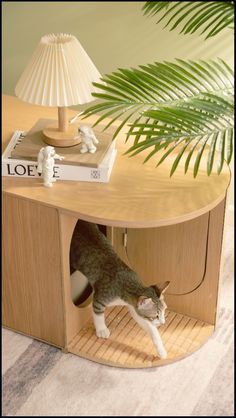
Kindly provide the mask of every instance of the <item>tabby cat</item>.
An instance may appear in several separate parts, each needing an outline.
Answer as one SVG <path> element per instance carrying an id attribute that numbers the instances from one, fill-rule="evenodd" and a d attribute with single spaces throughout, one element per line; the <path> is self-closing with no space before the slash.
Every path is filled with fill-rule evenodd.
<path id="1" fill-rule="evenodd" d="M 163 294 L 169 285 L 169 281 L 158 285 L 154 285 L 145 287 L 135 272 L 131 269 L 118 257 L 109 241 L 99 229 L 97 225 L 80 220 L 76 224 L 72 239 L 70 253 L 70 264 L 73 269 L 78 270 L 86 276 L 93 289 L 93 318 L 96 331 L 96 335 L 100 338 L 109 338 L 110 332 L 105 323 L 104 312 L 106 306 L 117 305 L 127 305 L 132 316 L 137 323 L 146 331 L 151 335 L 154 344 L 157 350 L 159 357 L 166 358 L 167 354 L 158 331 L 156 327 L 165 323 L 165 315 L 166 303 L 165 305 Z"/>

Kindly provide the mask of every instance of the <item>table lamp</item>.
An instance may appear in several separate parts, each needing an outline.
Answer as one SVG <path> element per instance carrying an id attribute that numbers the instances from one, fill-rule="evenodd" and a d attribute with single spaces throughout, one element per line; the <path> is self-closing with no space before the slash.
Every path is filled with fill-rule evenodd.
<path id="1" fill-rule="evenodd" d="M 75 36 L 61 33 L 62 34 L 49 34 L 42 37 L 31 59 L 20 78 L 15 88 L 16 96 L 22 100 L 37 105 L 58 107 L 58 124 L 51 126 L 46 126 L 43 130 L 44 138 L 44 142 L 52 146 L 63 147 L 73 146 L 79 143 L 78 129 L 73 124 L 69 124 L 67 116 L 66 108 L 73 105 L 84 104 L 94 100 L 92 93 L 97 90 L 92 84 L 93 81 L 99 81 L 101 75 Z"/>

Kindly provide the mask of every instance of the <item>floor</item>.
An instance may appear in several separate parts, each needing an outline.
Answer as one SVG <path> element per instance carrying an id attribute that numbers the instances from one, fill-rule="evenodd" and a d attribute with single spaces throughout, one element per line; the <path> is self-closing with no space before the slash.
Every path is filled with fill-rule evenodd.
<path id="1" fill-rule="evenodd" d="M 149 369 L 122 369 L 101 365 L 78 357 L 71 354 L 64 354 L 58 349 L 3 328 L 3 416 L 233 416 L 234 392 L 233 380 L 234 358 L 234 343 L 233 332 L 234 328 L 233 271 L 233 227 L 228 225 L 225 229 L 224 244 L 224 257 L 222 262 L 219 316 L 217 330 L 204 346 L 190 356 L 176 363 L 161 367 Z"/>

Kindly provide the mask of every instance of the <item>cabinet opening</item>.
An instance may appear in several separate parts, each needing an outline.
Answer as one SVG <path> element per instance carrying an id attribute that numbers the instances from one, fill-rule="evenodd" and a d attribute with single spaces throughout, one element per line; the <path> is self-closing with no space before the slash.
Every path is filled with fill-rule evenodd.
<path id="1" fill-rule="evenodd" d="M 152 285 L 159 278 L 172 280 L 173 289 L 166 300 L 168 308 L 166 315 L 166 324 L 160 328 L 161 337 L 168 353 L 167 359 L 159 360 L 151 338 L 130 316 L 127 307 L 116 306 L 108 307 L 105 311 L 106 324 L 110 330 L 111 338 L 103 339 L 96 336 L 92 315 L 91 303 L 93 292 L 85 276 L 78 271 L 72 269 L 68 271 L 66 263 L 66 274 L 64 278 L 66 285 L 66 295 L 65 299 L 68 312 L 66 316 L 66 340 L 68 351 L 80 356 L 103 364 L 107 364 L 118 367 L 135 368 L 143 368 L 156 366 L 173 362 L 190 354 L 200 347 L 214 331 L 215 311 L 214 299 L 217 295 L 217 282 L 213 283 L 211 271 L 214 265 L 212 254 L 214 247 L 210 247 L 206 276 L 203 283 L 198 286 L 205 258 L 207 237 L 208 213 L 185 223 L 155 228 L 127 228 L 98 225 L 99 229 L 110 241 L 119 257 L 127 264 L 127 253 L 130 260 L 131 268 L 135 269 L 145 284 Z M 74 245 L 73 236 L 76 226 L 79 227 L 77 218 L 66 215 L 63 217 L 62 230 L 65 234 L 63 249 L 64 260 L 68 260 Z M 206 301 L 206 310 L 202 309 L 195 301 L 200 299 Z M 211 232 L 217 226 L 218 216 L 212 225 Z M 213 293 L 209 295 L 209 285 Z M 184 291 L 185 295 L 178 295 Z"/>
<path id="2" fill-rule="evenodd" d="M 81 271 L 75 270 L 71 265 L 70 267 L 70 277 L 71 293 L 71 297 L 74 305 L 80 308 L 82 308 L 88 306 L 92 301 L 92 297 L 93 289 L 85 275 L 80 272 Z M 106 236 L 107 236 L 107 227 L 103 225 L 97 225 L 100 231 Z M 73 233 L 72 236 L 71 242 L 72 244 L 73 237 Z M 71 251 L 71 247 L 70 245 L 70 249 Z"/>

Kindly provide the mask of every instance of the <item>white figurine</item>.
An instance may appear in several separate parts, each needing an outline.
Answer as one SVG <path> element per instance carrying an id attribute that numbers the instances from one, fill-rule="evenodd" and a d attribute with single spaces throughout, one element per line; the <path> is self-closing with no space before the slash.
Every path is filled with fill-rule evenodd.
<path id="1" fill-rule="evenodd" d="M 57 179 L 53 178 L 54 172 L 54 167 L 55 159 L 63 160 L 64 158 L 63 156 L 59 156 L 55 151 L 54 147 L 50 146 L 46 146 L 46 147 L 41 148 L 38 154 L 38 161 L 37 172 L 42 174 L 44 182 L 44 186 L 48 187 L 52 187 L 52 182 L 55 182 L 56 180 Z"/>
<path id="2" fill-rule="evenodd" d="M 88 152 L 91 153 L 95 153 L 97 148 L 96 148 L 95 144 L 98 144 L 99 142 L 96 137 L 92 129 L 87 125 L 82 125 L 78 130 L 79 133 L 81 138 L 82 144 L 82 146 L 80 150 L 80 153 L 84 153 Z"/>

